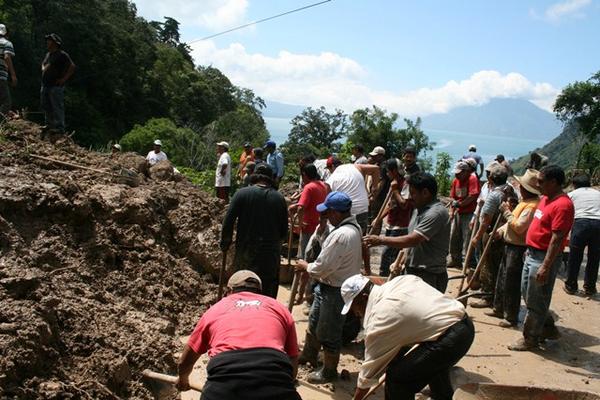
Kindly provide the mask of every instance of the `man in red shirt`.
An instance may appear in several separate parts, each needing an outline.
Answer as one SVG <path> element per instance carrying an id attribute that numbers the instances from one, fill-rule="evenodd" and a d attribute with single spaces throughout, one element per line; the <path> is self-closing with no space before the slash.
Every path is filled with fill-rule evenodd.
<path id="1" fill-rule="evenodd" d="M 521 289 L 527 308 L 523 331 L 523 337 L 507 347 L 511 350 L 518 351 L 524 351 L 537 348 L 539 342 L 548 339 L 556 339 L 561 335 L 554 325 L 554 321 L 548 312 L 551 301 L 554 284 L 559 267 L 562 261 L 560 256 L 566 244 L 567 235 L 574 223 L 574 207 L 572 201 L 562 190 L 565 179 L 564 171 L 558 166 L 552 165 L 541 168 L 538 177 L 542 196 L 526 236 L 527 249 L 522 276 Z"/>
<path id="2" fill-rule="evenodd" d="M 183 391 L 189 390 L 189 376 L 195 363 L 201 355 L 207 352 L 210 358 L 207 368 L 207 380 L 202 393 L 202 400 L 247 399 L 264 399 L 301 400 L 294 386 L 297 368 L 298 347 L 294 321 L 291 315 L 283 305 L 274 299 L 260 294 L 262 285 L 260 278 L 254 272 L 242 270 L 233 274 L 227 283 L 228 295 L 210 308 L 201 318 L 190 337 L 179 360 L 177 388 Z"/>
<path id="3" fill-rule="evenodd" d="M 311 236 L 315 231 L 320 222 L 320 215 L 316 208 L 317 205 L 323 203 L 327 195 L 327 186 L 320 179 L 316 166 L 313 164 L 304 164 L 301 169 L 301 173 L 303 188 L 299 201 L 289 207 L 290 217 L 293 219 L 294 214 L 297 214 L 297 220 L 301 226 L 300 242 L 298 254 L 298 259 L 304 259 L 306 247 Z"/>
<path id="4" fill-rule="evenodd" d="M 451 226 L 450 245 L 450 260 L 448 264 L 449 267 L 461 267 L 469 245 L 470 233 L 469 224 L 472 218 L 477 205 L 476 202 L 480 192 L 480 186 L 477 176 L 472 172 L 472 168 L 466 160 L 461 160 L 456 163 L 454 170 L 455 178 L 452 183 L 450 196 L 453 200 L 452 207 L 450 211 L 450 217 L 453 222 Z M 473 256 L 469 261 L 469 267 L 475 267 L 475 261 Z"/>

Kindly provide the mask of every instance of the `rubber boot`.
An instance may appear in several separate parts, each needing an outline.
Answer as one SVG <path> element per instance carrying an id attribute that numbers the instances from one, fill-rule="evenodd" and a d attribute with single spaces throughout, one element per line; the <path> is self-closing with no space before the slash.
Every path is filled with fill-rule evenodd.
<path id="1" fill-rule="evenodd" d="M 321 346 L 318 340 L 314 335 L 307 331 L 306 334 L 303 349 L 298 359 L 298 364 L 303 365 L 310 363 L 313 368 L 317 368 L 318 364 L 318 354 Z"/>
<path id="2" fill-rule="evenodd" d="M 338 376 L 337 371 L 337 367 L 339 360 L 340 356 L 340 352 L 334 352 L 324 351 L 324 362 L 323 366 L 316 371 L 309 374 L 307 379 L 309 383 L 316 384 L 322 384 L 330 382 L 336 380 Z"/>

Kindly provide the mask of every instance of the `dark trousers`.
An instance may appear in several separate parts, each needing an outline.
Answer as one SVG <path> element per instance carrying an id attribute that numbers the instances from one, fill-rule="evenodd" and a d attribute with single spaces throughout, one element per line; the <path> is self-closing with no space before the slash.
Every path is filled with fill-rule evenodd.
<path id="1" fill-rule="evenodd" d="M 596 286 L 600 261 L 600 220 L 589 219 L 585 218 L 579 218 L 574 220 L 574 224 L 571 233 L 569 248 L 570 248 L 568 266 L 568 275 L 566 285 L 573 289 L 577 289 L 578 285 L 577 281 L 583 257 L 584 250 L 587 246 L 588 251 L 584 279 L 584 289 L 592 292 L 596 290 Z"/>
<path id="2" fill-rule="evenodd" d="M 344 301 L 341 295 L 340 288 L 327 285 L 319 282 L 314 289 L 314 299 L 310 309 L 308 325 L 308 331 L 316 337 L 323 347 L 324 350 L 333 353 L 339 353 L 342 345 L 342 336 L 346 315 L 342 315 L 341 311 L 344 305 Z"/>
<path id="3" fill-rule="evenodd" d="M 262 294 L 276 299 L 278 291 L 279 283 L 280 253 L 280 245 L 277 241 L 276 243 L 248 243 L 242 246 L 240 245 L 236 246 L 236 250 L 234 262 L 235 270 L 237 271 L 245 269 L 255 272 L 260 277 L 262 284 Z"/>
<path id="4" fill-rule="evenodd" d="M 410 349 L 403 350 L 391 361 L 386 370 L 385 400 L 414 400 L 415 394 L 419 392 L 428 384 L 431 390 L 431 397 L 436 400 L 451 400 L 453 396 L 453 390 L 450 379 L 450 368 L 456 364 L 468 351 L 474 339 L 474 326 L 469 318 L 465 317 L 464 319 L 456 323 L 449 328 L 435 341 L 420 343 L 418 347 L 407 355 L 403 355 Z"/>
<path id="5" fill-rule="evenodd" d="M 45 123 L 49 128 L 58 130 L 64 133 L 65 127 L 64 91 L 64 87 L 60 86 L 54 86 L 50 87 L 42 86 L 40 94 L 41 107 L 45 115 Z"/>
<path id="6" fill-rule="evenodd" d="M 492 240 L 491 244 L 481 269 L 480 276 L 482 291 L 494 294 L 501 260 L 503 256 L 504 246 L 504 240 Z M 484 243 L 486 243 L 489 236 L 489 234 L 484 234 Z M 493 295 L 491 301 L 495 300 Z"/>
<path id="7" fill-rule="evenodd" d="M 379 275 L 383 277 L 389 276 L 391 264 L 395 261 L 401 249 L 395 247 L 385 246 L 384 250 L 381 257 L 380 270 Z M 388 237 L 397 237 L 405 235 L 409 232 L 404 228 L 402 229 L 386 229 L 385 236 Z"/>
<path id="8" fill-rule="evenodd" d="M 3 119 L 11 108 L 12 103 L 11 102 L 11 98 L 8 81 L 6 80 L 0 79 L 0 121 Z"/>
<path id="9" fill-rule="evenodd" d="M 503 315 L 506 320 L 515 323 L 517 322 L 520 307 L 521 295 L 521 279 L 525 254 L 527 247 L 510 244 L 505 245 L 504 255 L 500 266 L 496 283 L 494 302 L 493 307 L 496 312 Z"/>
<path id="10" fill-rule="evenodd" d="M 431 286 L 435 288 L 442 293 L 445 293 L 448 283 L 448 275 L 447 271 L 436 273 L 427 271 L 421 268 L 406 267 L 405 274 L 409 274 L 417 276 L 427 283 Z"/>
<path id="11" fill-rule="evenodd" d="M 225 200 L 228 204 L 229 201 L 230 186 L 216 186 L 215 189 L 216 194 L 217 198 Z"/>

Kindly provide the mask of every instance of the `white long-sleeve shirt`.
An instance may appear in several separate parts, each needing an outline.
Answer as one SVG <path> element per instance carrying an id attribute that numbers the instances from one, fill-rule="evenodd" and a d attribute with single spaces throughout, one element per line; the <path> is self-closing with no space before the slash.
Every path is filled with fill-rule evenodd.
<path id="1" fill-rule="evenodd" d="M 444 295 L 415 275 L 399 276 L 380 286 L 374 285 L 369 296 L 364 319 L 365 339 L 365 356 L 358 378 L 357 386 L 362 389 L 368 388 L 377 383 L 378 378 L 382 375 L 390 361 L 397 355 L 401 348 L 418 343 L 437 340 L 448 328 L 462 319 L 465 314 L 465 308 L 461 303 Z"/>
<path id="2" fill-rule="evenodd" d="M 356 220 L 355 216 L 350 216 L 342 221 L 338 226 L 329 233 L 323 244 L 320 254 L 314 262 L 308 264 L 307 270 L 312 277 L 317 280 L 328 285 L 336 287 L 341 287 L 343 282 L 349 277 L 360 273 L 362 262 L 361 232 Z"/>

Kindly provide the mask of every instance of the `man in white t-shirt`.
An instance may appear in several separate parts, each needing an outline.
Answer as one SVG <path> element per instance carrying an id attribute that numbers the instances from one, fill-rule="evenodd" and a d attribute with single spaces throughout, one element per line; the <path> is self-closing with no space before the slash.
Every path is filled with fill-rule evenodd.
<path id="1" fill-rule="evenodd" d="M 216 170 L 215 179 L 216 194 L 218 198 L 223 199 L 227 204 L 229 201 L 229 197 L 231 182 L 231 158 L 228 153 L 229 145 L 226 141 L 217 142 L 217 153 L 219 157 Z"/>
<path id="2" fill-rule="evenodd" d="M 153 144 L 154 146 L 153 150 L 150 151 L 147 156 L 146 159 L 149 166 L 152 166 L 161 161 L 166 160 L 168 159 L 166 154 L 161 150 L 162 144 L 161 140 L 156 139 Z"/>
<path id="3" fill-rule="evenodd" d="M 574 205 L 574 222 L 571 232 L 569 247 L 568 276 L 563 289 L 569 294 L 575 294 L 578 290 L 578 277 L 586 246 L 587 248 L 587 264 L 585 270 L 583 289 L 586 295 L 593 296 L 598 292 L 596 286 L 600 261 L 600 191 L 591 187 L 591 180 L 588 174 L 580 174 L 573 177 L 572 182 L 575 189 L 568 194 Z"/>

